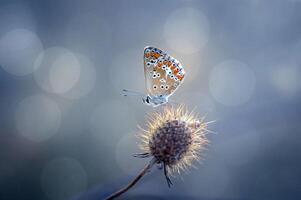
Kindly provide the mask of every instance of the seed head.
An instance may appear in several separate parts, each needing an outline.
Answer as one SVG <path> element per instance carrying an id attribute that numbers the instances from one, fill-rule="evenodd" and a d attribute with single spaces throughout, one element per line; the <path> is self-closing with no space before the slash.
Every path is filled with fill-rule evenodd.
<path id="1" fill-rule="evenodd" d="M 176 108 L 172 106 L 166 106 L 162 112 L 156 112 L 150 115 L 147 125 L 147 129 L 143 131 L 141 149 L 145 152 L 139 156 L 143 157 L 152 156 L 158 164 L 163 164 L 167 181 L 170 181 L 167 175 L 167 171 L 178 172 L 182 169 L 185 169 L 189 166 L 191 166 L 194 160 L 199 160 L 200 156 L 208 142 L 206 138 L 207 128 L 207 123 L 203 122 L 203 119 L 199 120 L 193 113 L 188 113 L 186 108 L 183 105 Z"/>

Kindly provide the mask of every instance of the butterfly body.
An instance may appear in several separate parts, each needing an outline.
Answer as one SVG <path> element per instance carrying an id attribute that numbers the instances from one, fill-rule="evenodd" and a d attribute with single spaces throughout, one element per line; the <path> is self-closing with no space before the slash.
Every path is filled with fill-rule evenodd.
<path id="1" fill-rule="evenodd" d="M 174 58 L 165 52 L 157 48 L 148 46 L 144 50 L 144 58 L 143 56 L 144 64 L 144 69 L 145 81 L 147 92 L 147 96 L 143 98 L 143 102 L 148 105 L 155 107 L 162 105 L 168 102 L 168 99 L 176 90 L 182 83 L 184 79 L 185 75 L 184 69 L 178 60 Z"/>
<path id="2" fill-rule="evenodd" d="M 155 107 L 162 105 L 168 102 L 168 97 L 170 96 L 150 96 L 148 95 L 142 99 L 145 104 L 148 105 Z"/>

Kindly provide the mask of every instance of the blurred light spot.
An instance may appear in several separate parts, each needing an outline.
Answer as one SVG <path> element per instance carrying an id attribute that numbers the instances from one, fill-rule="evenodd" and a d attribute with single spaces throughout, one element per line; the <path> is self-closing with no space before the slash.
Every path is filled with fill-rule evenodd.
<path id="1" fill-rule="evenodd" d="M 23 4 L 20 2 L 16 3 L 14 3 L 6 5 L 1 5 L 0 10 L 0 25 L 1 29 L 0 30 L 0 36 L 1 36 L 5 33 L 14 29 L 26 29 L 35 30 L 36 23 L 32 14 L 31 8 L 27 6 L 26 3 Z"/>
<path id="2" fill-rule="evenodd" d="M 70 158 L 58 158 L 47 162 L 42 172 L 41 180 L 42 188 L 48 198 L 52 200 L 63 200 L 68 199 L 73 196 L 85 191 L 87 186 L 87 176 L 85 170 L 77 160 Z"/>
<path id="3" fill-rule="evenodd" d="M 180 9 L 173 11 L 166 21 L 164 28 L 164 35 L 166 40 L 170 47 L 177 51 L 182 53 L 189 54 L 194 53 L 200 50 L 205 46 L 208 41 L 209 37 L 209 32 L 210 30 L 209 23 L 206 16 L 199 10 L 192 8 L 180 8 Z"/>
<path id="4" fill-rule="evenodd" d="M 43 46 L 40 40 L 36 34 L 28 30 L 24 29 L 16 29 L 8 32 L 0 38 L 0 64 L 4 70 L 14 75 L 21 76 L 26 75 L 31 73 L 35 70 L 34 66 L 34 62 L 36 58 L 43 49 Z"/>
<path id="5" fill-rule="evenodd" d="M 236 106 L 241 105 L 247 102 L 251 96 L 254 90 L 255 84 L 255 76 L 253 71 L 245 64 L 239 61 L 233 60 L 227 60 L 217 65 L 212 71 L 210 77 L 209 83 L 210 91 L 214 98 L 220 103 L 229 106 Z"/>
<path id="6" fill-rule="evenodd" d="M 271 70 L 271 79 L 272 83 L 282 94 L 287 95 L 297 94 L 298 90 L 299 92 L 301 88 L 301 83 L 300 78 L 301 74 L 299 69 L 294 65 L 288 65 L 283 65 L 275 67 Z"/>
<path id="7" fill-rule="evenodd" d="M 58 130 L 60 126 L 61 122 L 61 112 L 57 104 L 53 101 L 47 97 L 43 95 L 37 95 L 31 96 L 26 98 L 20 102 L 17 108 L 15 117 L 16 127 L 19 133 L 25 137 L 36 142 L 40 142 L 48 139 L 55 134 Z"/>
<path id="8" fill-rule="evenodd" d="M 79 79 L 80 75 L 80 69 L 81 71 L 80 63 L 77 58 L 73 53 L 66 49 L 61 47 L 54 47 L 47 49 L 39 55 L 35 62 L 35 68 L 37 68 L 34 74 L 35 79 L 38 85 L 43 89 L 49 92 L 57 93 L 61 94 L 67 92 L 72 89 Z"/>
<path id="9" fill-rule="evenodd" d="M 136 127 L 136 121 L 132 113 L 127 106 L 120 101 L 113 100 L 109 102 L 104 102 L 99 105 L 94 111 L 91 117 L 91 129 L 92 133 L 97 137 L 95 138 L 100 138 L 104 142 L 112 144 L 116 143 L 116 139 L 127 133 L 131 130 Z"/>
<path id="10" fill-rule="evenodd" d="M 122 137 L 119 141 L 116 147 L 116 160 L 120 168 L 126 173 L 130 175 L 135 175 L 139 171 L 141 167 L 147 163 L 149 159 L 137 158 L 132 156 L 136 153 L 141 153 L 141 151 L 138 146 L 140 141 L 139 140 L 137 136 L 135 134 L 137 133 L 129 133 L 131 134 L 126 134 L 122 136 Z"/>
<path id="11" fill-rule="evenodd" d="M 80 75 L 79 79 L 76 84 L 72 87 L 72 89 L 63 94 L 62 95 L 67 98 L 73 99 L 77 99 L 82 97 L 86 95 L 94 88 L 96 79 L 96 72 L 94 64 L 91 62 L 89 58 L 83 55 L 77 54 L 76 55 L 81 67 L 80 70 Z"/>
<path id="12" fill-rule="evenodd" d="M 67 53 L 57 58 L 59 59 L 55 60 L 50 70 L 50 72 L 49 77 L 52 88 L 56 93 L 63 93 L 68 91 L 76 84 L 79 79 L 80 73 L 80 65 L 77 59 L 73 54 Z"/>
<path id="13" fill-rule="evenodd" d="M 146 93 L 145 86 L 144 72 L 143 59 L 143 49 L 138 49 L 140 50 L 127 50 L 115 58 L 113 60 L 112 66 L 110 69 L 110 79 L 117 92 L 121 93 L 122 89 L 128 89 L 143 92 L 141 93 Z"/>

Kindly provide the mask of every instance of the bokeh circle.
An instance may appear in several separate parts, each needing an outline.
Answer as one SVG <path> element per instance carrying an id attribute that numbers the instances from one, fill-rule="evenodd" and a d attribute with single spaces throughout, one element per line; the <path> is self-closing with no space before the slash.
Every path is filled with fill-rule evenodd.
<path id="1" fill-rule="evenodd" d="M 78 59 L 74 53 L 69 50 L 62 47 L 52 47 L 47 49 L 40 53 L 35 62 L 35 66 L 36 70 L 34 74 L 34 77 L 38 85 L 43 89 L 48 92 L 62 94 L 67 92 L 73 88 L 77 83 L 80 77 L 81 69 L 80 63 Z"/>
<path id="2" fill-rule="evenodd" d="M 42 43 L 38 36 L 33 32 L 29 30 L 23 29 L 15 29 L 10 31 L 3 35 L 0 39 L 0 64 L 4 70 L 14 75 L 21 76 L 27 75 L 35 71 L 34 62 L 39 54 L 43 49 Z"/>
<path id="3" fill-rule="evenodd" d="M 15 119 L 16 127 L 19 133 L 28 139 L 33 141 L 40 142 L 47 140 L 57 132 L 60 126 L 61 122 L 61 111 L 56 102 L 44 95 L 35 95 L 26 98 L 20 102 L 17 108 L 15 115 Z"/>
<path id="4" fill-rule="evenodd" d="M 61 95 L 69 99 L 78 99 L 89 94 L 93 89 L 95 86 L 96 79 L 96 75 L 97 75 L 94 63 L 86 56 L 85 56 L 81 54 L 76 54 L 76 56 L 80 64 L 80 75 L 78 80 L 71 89 Z"/>

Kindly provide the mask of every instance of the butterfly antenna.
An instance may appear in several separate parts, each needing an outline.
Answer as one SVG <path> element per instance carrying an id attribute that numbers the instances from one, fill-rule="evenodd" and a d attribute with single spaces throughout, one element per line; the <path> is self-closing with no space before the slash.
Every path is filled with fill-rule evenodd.
<path id="1" fill-rule="evenodd" d="M 129 90 L 125 89 L 122 90 L 122 95 L 125 96 L 144 96 L 144 94 L 139 92 Z"/>

